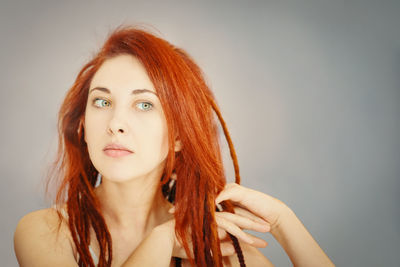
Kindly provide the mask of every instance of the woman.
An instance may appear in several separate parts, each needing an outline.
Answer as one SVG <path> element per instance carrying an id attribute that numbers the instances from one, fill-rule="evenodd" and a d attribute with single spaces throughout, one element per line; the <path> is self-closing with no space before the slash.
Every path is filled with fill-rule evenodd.
<path id="1" fill-rule="evenodd" d="M 241 186 L 236 157 L 228 132 L 213 97 L 198 67 L 185 52 L 157 37 L 139 29 L 124 27 L 114 31 L 96 56 L 84 66 L 63 102 L 59 115 L 59 151 L 55 169 L 62 180 L 54 208 L 33 212 L 22 218 L 17 227 L 14 238 L 16 256 L 21 266 L 215 266 L 268 266 L 272 264 L 255 248 L 267 246 L 266 242 L 242 231 L 246 229 L 262 232 L 270 231 L 287 252 L 294 265 L 313 266 L 333 265 L 329 259 L 290 209 L 280 201 L 262 193 Z M 229 144 L 236 174 L 236 183 L 226 185 L 213 109 L 218 116 Z"/>

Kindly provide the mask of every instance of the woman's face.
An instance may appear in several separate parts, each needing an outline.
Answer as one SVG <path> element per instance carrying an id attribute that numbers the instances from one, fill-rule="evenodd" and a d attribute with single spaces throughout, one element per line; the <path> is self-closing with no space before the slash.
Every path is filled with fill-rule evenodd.
<path id="1" fill-rule="evenodd" d="M 168 146 L 167 123 L 159 100 L 153 85 L 148 76 L 146 70 L 136 57 L 124 54 L 106 60 L 95 74 L 90 85 L 84 120 L 85 138 L 90 158 L 96 169 L 107 179 L 115 181 L 124 181 L 150 174 L 161 175 L 168 152 Z M 118 146 L 123 146 L 122 150 Z"/>

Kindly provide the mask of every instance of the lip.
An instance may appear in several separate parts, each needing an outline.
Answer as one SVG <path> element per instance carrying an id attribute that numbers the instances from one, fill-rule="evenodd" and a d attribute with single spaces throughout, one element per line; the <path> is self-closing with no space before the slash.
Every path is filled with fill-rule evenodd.
<path id="1" fill-rule="evenodd" d="M 110 143 L 103 149 L 104 153 L 108 156 L 116 158 L 117 157 L 121 157 L 132 154 L 133 152 L 133 151 L 127 148 L 122 145 L 114 143 Z"/>

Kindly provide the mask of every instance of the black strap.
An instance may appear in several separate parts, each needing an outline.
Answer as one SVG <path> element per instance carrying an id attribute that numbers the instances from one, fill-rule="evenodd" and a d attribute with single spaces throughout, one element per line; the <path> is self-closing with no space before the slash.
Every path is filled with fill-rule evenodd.
<path id="1" fill-rule="evenodd" d="M 175 266 L 177 267 L 181 267 L 182 265 L 181 258 L 174 257 L 175 261 Z"/>

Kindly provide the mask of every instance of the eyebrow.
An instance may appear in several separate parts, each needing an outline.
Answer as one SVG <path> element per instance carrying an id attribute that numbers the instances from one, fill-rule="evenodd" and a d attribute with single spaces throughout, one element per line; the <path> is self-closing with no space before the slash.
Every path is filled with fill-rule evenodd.
<path id="1" fill-rule="evenodd" d="M 130 93 L 133 95 L 135 95 L 143 93 L 151 93 L 157 96 L 156 92 L 152 91 L 148 89 L 135 89 Z M 110 94 L 111 94 L 110 90 L 108 88 L 102 87 L 96 87 L 91 89 L 90 88 L 89 94 L 93 91 L 98 90 L 105 93 Z"/>

